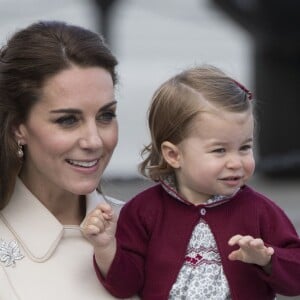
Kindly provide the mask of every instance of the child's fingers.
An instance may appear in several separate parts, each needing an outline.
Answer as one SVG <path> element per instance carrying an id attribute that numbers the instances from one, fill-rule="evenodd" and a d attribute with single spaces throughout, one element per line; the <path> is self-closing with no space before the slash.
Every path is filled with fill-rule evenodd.
<path id="1" fill-rule="evenodd" d="M 100 204 L 102 205 L 98 205 L 92 212 L 91 211 L 87 217 L 88 218 L 94 217 L 99 218 L 103 220 L 111 220 L 113 217 L 113 211 L 111 207 L 109 205 L 105 204 Z"/>
<path id="2" fill-rule="evenodd" d="M 273 247 L 267 247 L 267 254 L 271 256 L 273 255 L 275 251 Z"/>
<path id="3" fill-rule="evenodd" d="M 268 264 L 272 255 L 274 254 L 274 248 L 265 246 L 264 241 L 259 238 L 254 238 L 248 235 L 244 236 L 240 235 L 234 235 L 227 243 L 232 246 L 235 245 L 239 246 L 239 249 L 232 251 L 228 256 L 229 260 L 237 260 L 242 261 L 246 263 L 254 263 L 261 266 L 264 266 Z"/>
<path id="4" fill-rule="evenodd" d="M 238 235 L 234 235 L 236 236 L 231 237 L 228 242 L 229 245 L 231 246 L 236 245 L 236 244 L 240 246 L 244 246 L 244 247 L 248 245 L 253 239 L 253 237 L 248 235 L 246 236 Z"/>
<path id="5" fill-rule="evenodd" d="M 242 260 L 241 252 L 238 250 L 234 250 L 236 251 L 232 251 L 228 256 L 229 260 Z"/>
<path id="6" fill-rule="evenodd" d="M 87 215 L 81 227 L 82 230 L 85 235 L 95 235 L 104 232 L 110 221 L 112 221 L 112 220 L 114 216 L 113 211 L 109 204 L 105 203 L 101 203 L 93 210 Z"/>
<path id="7" fill-rule="evenodd" d="M 246 235 L 248 236 L 243 236 L 240 240 L 239 238 L 238 245 L 242 248 L 250 248 L 251 246 L 251 242 L 252 242 L 254 238 L 252 236 Z"/>
<path id="8" fill-rule="evenodd" d="M 95 235 L 99 233 L 100 233 L 100 229 L 96 226 L 91 224 L 89 225 L 87 225 L 83 227 L 83 230 L 86 235 Z"/>
<path id="9" fill-rule="evenodd" d="M 244 236 L 237 234 L 239 235 L 236 235 L 230 238 L 228 242 L 229 245 L 232 246 L 238 243 L 238 241 Z"/>
<path id="10" fill-rule="evenodd" d="M 259 238 L 255 238 L 257 239 L 252 239 L 254 240 L 250 241 L 250 246 L 255 248 L 259 250 L 261 250 L 265 248 L 265 245 L 262 239 Z"/>
<path id="11" fill-rule="evenodd" d="M 254 246 L 257 250 L 262 251 L 264 251 L 266 255 L 271 256 L 274 254 L 274 248 L 269 246 L 269 247 L 265 245 L 264 241 L 262 239 L 258 238 L 251 241 L 251 246 Z"/>
<path id="12" fill-rule="evenodd" d="M 96 208 L 96 210 L 98 210 L 102 213 L 107 215 L 108 216 L 112 216 L 113 212 L 113 210 L 111 206 L 107 203 L 103 203 L 99 204 Z"/>
<path id="13" fill-rule="evenodd" d="M 105 223 L 107 222 L 102 214 L 96 215 L 98 214 L 94 214 L 87 217 L 82 226 L 82 230 L 83 229 L 85 233 L 90 234 L 90 228 L 92 228 L 93 232 L 92 234 L 100 233 L 104 231 L 105 227 Z M 97 227 L 97 231 L 96 229 Z"/>

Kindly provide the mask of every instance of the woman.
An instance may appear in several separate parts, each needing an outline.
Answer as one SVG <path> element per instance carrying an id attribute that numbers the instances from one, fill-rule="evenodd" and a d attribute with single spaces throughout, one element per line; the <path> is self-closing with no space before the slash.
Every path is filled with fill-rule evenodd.
<path id="1" fill-rule="evenodd" d="M 114 88 L 116 81 L 115 69 L 117 61 L 103 41 L 97 34 L 85 29 L 60 22 L 38 22 L 14 34 L 0 53 L 0 210 L 0 299 L 14 300 L 83 299 L 115 299 L 104 290 L 94 274 L 91 256 L 93 252 L 92 247 L 81 234 L 80 226 L 87 212 L 105 199 L 97 189 L 102 175 L 110 159 L 118 140 L 118 126 L 116 118 L 116 101 L 114 95 Z"/>

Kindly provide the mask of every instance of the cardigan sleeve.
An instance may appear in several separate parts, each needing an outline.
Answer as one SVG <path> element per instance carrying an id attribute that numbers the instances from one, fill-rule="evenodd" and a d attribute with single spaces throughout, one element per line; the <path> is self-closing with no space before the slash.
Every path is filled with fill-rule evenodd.
<path id="1" fill-rule="evenodd" d="M 99 279 L 109 292 L 113 295 L 120 298 L 134 296 L 132 295 L 140 294 L 144 283 L 144 278 L 145 258 L 147 250 L 148 241 L 150 236 L 149 232 L 151 231 L 149 227 L 153 221 L 151 215 L 151 210 L 147 210 L 147 215 L 144 211 L 145 207 L 141 207 L 136 199 L 131 199 L 122 209 L 119 217 L 116 235 L 117 243 L 117 249 L 115 257 L 105 279 L 104 279 L 95 263 L 96 273 Z"/>
<path id="2" fill-rule="evenodd" d="M 274 248 L 275 252 L 272 257 L 271 261 L 272 265 L 271 274 L 269 275 L 262 271 L 258 274 L 263 278 L 276 293 L 288 296 L 295 296 L 300 295 L 300 239 L 293 225 L 282 209 L 278 207 L 275 203 L 267 201 L 262 203 L 266 206 L 261 208 L 260 219 L 259 221 L 263 239 L 265 243 Z"/>

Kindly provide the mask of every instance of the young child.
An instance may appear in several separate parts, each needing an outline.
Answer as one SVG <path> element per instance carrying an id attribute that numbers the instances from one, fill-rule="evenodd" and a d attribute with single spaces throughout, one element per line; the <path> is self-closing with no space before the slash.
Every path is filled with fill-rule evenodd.
<path id="1" fill-rule="evenodd" d="M 213 66 L 203 66 L 186 70 L 165 82 L 154 94 L 149 113 L 149 124 L 152 142 L 142 151 L 147 155 L 140 167 L 142 174 L 159 183 L 131 199 L 122 209 L 116 226 L 117 219 L 108 205 L 99 206 L 87 217 L 83 231 L 94 247 L 95 253 L 94 259 L 95 267 L 99 279 L 114 296 L 128 297 L 137 293 L 144 300 L 166 299 L 263 300 L 274 299 L 277 293 L 291 296 L 300 294 L 300 240 L 295 229 L 283 211 L 268 198 L 250 188 L 246 183 L 254 172 L 253 141 L 254 124 L 252 95 L 245 87 Z"/>

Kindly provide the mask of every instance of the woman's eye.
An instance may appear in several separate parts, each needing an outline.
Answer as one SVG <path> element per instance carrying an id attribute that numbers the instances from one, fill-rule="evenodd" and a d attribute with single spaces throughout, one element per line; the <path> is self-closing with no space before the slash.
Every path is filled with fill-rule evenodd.
<path id="1" fill-rule="evenodd" d="M 109 123 L 116 117 L 116 113 L 113 111 L 104 111 L 106 112 L 102 112 L 97 118 L 97 120 L 103 123 Z"/>
<path id="2" fill-rule="evenodd" d="M 71 115 L 69 116 L 65 116 L 61 117 L 56 120 L 56 124 L 57 122 L 58 124 L 66 127 L 74 125 L 78 120 L 79 119 L 75 116 Z"/>

